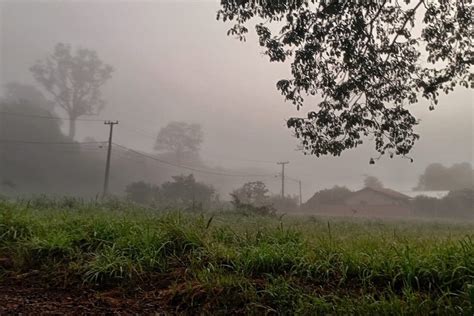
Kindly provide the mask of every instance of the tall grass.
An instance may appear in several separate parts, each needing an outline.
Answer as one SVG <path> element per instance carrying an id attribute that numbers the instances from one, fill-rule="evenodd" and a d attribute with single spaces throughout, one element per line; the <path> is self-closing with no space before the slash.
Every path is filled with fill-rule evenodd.
<path id="1" fill-rule="evenodd" d="M 0 256 L 12 262 L 9 266 L 0 266 L 0 274 L 4 280 L 35 270 L 44 285 L 92 287 L 100 288 L 118 286 L 127 287 L 138 285 L 159 290 L 164 304 L 174 311 L 259 314 L 263 313 L 298 314 L 459 314 L 472 315 L 474 295 L 474 223 L 386 222 L 379 220 L 351 220 L 309 217 L 276 218 L 244 216 L 229 213 L 197 214 L 152 210 L 118 201 L 90 202 L 74 199 L 52 200 L 40 198 L 34 200 L 0 203 Z"/>

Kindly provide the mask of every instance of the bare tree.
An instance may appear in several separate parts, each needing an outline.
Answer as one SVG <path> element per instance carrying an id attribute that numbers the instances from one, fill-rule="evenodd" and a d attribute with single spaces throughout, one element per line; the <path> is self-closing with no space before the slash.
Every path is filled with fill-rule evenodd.
<path id="1" fill-rule="evenodd" d="M 80 48 L 76 50 L 74 55 L 71 51 L 71 46 L 63 43 L 59 43 L 55 46 L 53 54 L 43 60 L 38 61 L 30 69 L 34 77 L 53 98 L 55 103 L 67 112 L 70 120 L 69 131 L 69 137 L 74 139 L 76 122 L 77 118 L 84 115 L 97 115 L 103 108 L 105 103 L 101 96 L 100 87 L 110 78 L 113 71 L 112 66 L 103 63 L 99 58 L 95 51 Z"/>

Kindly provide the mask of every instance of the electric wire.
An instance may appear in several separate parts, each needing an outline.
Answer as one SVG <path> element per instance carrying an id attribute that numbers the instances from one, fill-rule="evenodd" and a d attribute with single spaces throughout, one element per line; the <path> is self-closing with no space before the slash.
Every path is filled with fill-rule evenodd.
<path id="1" fill-rule="evenodd" d="M 220 176 L 237 177 L 272 177 L 275 175 L 265 174 L 233 174 L 215 171 L 202 169 L 197 168 L 178 164 L 163 160 L 156 157 L 139 152 L 122 145 L 116 143 L 112 143 L 116 146 L 120 147 L 129 151 L 137 155 L 139 155 L 158 162 L 164 164 L 169 165 L 174 167 L 188 170 L 200 173 L 216 175 Z"/>
<path id="2" fill-rule="evenodd" d="M 4 111 L 0 111 L 0 115 L 1 114 L 24 117 L 34 118 L 47 119 L 57 120 L 76 121 L 83 121 L 98 122 L 102 122 L 105 120 L 101 119 L 79 119 L 81 118 L 74 119 L 61 117 L 42 115 L 27 114 L 11 112 Z"/>
<path id="3" fill-rule="evenodd" d="M 38 141 L 17 140 L 5 139 L 0 139 L 0 143 L 24 144 L 29 144 L 50 145 L 71 145 L 92 144 L 102 144 L 106 143 L 105 141 L 99 142 L 100 141 L 84 142 L 58 142 Z"/>

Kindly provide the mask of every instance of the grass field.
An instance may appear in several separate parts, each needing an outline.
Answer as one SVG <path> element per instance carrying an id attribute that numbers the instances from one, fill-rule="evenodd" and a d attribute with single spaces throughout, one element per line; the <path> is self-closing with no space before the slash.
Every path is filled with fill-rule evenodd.
<path id="1" fill-rule="evenodd" d="M 396 314 L 419 315 L 435 314 L 450 315 L 474 315 L 474 223 L 453 223 L 334 219 L 311 217 L 259 217 L 228 213 L 194 213 L 155 211 L 116 201 L 97 203 L 67 199 L 59 200 L 36 199 L 22 202 L 0 202 L 0 281 L 6 286 L 25 276 L 41 288 L 63 288 L 101 292 L 119 289 L 125 292 L 155 292 L 154 299 L 162 311 L 170 313 L 251 314 L 271 314 L 392 315 Z"/>

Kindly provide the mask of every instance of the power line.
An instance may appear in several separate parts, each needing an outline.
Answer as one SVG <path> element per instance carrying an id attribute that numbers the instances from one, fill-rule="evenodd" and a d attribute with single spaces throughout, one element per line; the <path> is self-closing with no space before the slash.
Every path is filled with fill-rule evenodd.
<path id="1" fill-rule="evenodd" d="M 273 175 L 267 175 L 245 174 L 247 175 L 232 174 L 201 169 L 177 164 L 156 158 L 156 157 L 147 155 L 118 144 L 114 143 L 114 145 L 121 147 L 131 152 L 156 161 L 165 164 L 178 168 L 186 169 L 192 171 L 217 175 L 235 177 L 273 177 Z M 53 142 L 35 141 L 13 140 L 4 140 L 0 139 L 0 143 L 21 144 L 30 144 L 53 145 L 67 145 L 90 144 L 103 144 L 106 142 Z M 52 116 L 17 113 L 12 112 L 0 111 L 0 114 L 2 114 L 32 118 L 72 121 L 72 119 L 68 118 Z M 273 161 L 246 159 L 224 159 L 221 160 L 246 162 L 261 163 L 276 163 Z M 136 133 L 155 139 L 155 137 L 143 130 L 138 129 L 126 123 L 128 125 L 127 129 Z M 76 121 L 102 122 L 105 120 L 99 119 L 76 119 Z M 298 182 L 298 180 L 287 177 L 291 180 Z M 282 186 L 282 192 L 284 190 Z"/>
<path id="2" fill-rule="evenodd" d="M 261 163 L 274 164 L 277 162 L 275 161 L 259 160 L 247 159 L 243 159 L 225 158 L 211 159 L 213 158 L 209 159 L 205 159 L 207 160 L 216 162 L 220 160 L 229 161 L 244 162 L 257 163 Z M 215 157 L 217 157 L 216 155 Z"/>
<path id="3" fill-rule="evenodd" d="M 263 160 L 245 159 L 225 158 L 220 157 L 222 158 L 214 159 L 207 159 L 205 160 L 217 162 L 218 160 L 233 161 L 240 162 L 261 163 L 274 164 L 277 162 L 275 161 Z M 126 125 L 124 128 L 137 134 L 147 137 L 151 139 L 156 140 L 157 135 L 152 135 L 151 132 L 148 132 L 143 129 L 140 129 L 133 126 L 131 124 L 125 123 Z"/>
<path id="4" fill-rule="evenodd" d="M 139 155 L 158 162 L 164 164 L 172 166 L 178 168 L 180 168 L 196 172 L 215 175 L 233 177 L 273 177 L 273 175 L 267 175 L 269 174 L 261 175 L 263 174 L 258 175 L 254 174 L 234 174 L 219 172 L 191 167 L 173 163 L 168 161 L 163 160 L 153 156 L 142 153 L 116 143 L 112 143 L 115 145 L 122 148 L 127 150 L 137 155 Z"/>
<path id="5" fill-rule="evenodd" d="M 116 156 L 120 159 L 124 159 L 138 163 L 143 163 L 143 160 L 141 160 L 136 156 L 131 156 L 127 155 L 127 151 L 123 151 L 112 148 L 112 152 L 114 153 L 114 156 Z"/>
<path id="6" fill-rule="evenodd" d="M 32 144 L 51 145 L 72 145 L 91 144 L 102 144 L 106 142 L 100 142 L 96 141 L 92 142 L 54 142 L 36 141 L 32 141 L 16 140 L 0 139 L 0 143 L 6 143 L 25 144 Z"/>
<path id="7" fill-rule="evenodd" d="M 4 114 L 18 116 L 22 117 L 37 118 L 43 119 L 62 120 L 70 121 L 73 119 L 62 117 L 51 116 L 41 115 L 37 115 L 17 113 L 10 112 L 0 111 L 0 114 Z M 132 124 L 124 123 L 127 125 L 124 128 L 137 134 L 147 137 L 151 139 L 156 140 L 156 136 L 142 129 L 139 129 L 131 125 Z M 274 161 L 261 160 L 245 159 L 223 158 L 218 159 L 220 160 L 255 163 L 265 163 L 272 164 L 277 163 Z M 105 120 L 99 119 L 74 119 L 77 121 L 103 122 Z"/>
<path id="8" fill-rule="evenodd" d="M 299 182 L 301 180 L 293 178 L 289 176 L 286 176 L 286 178 L 295 182 Z"/>
<path id="9" fill-rule="evenodd" d="M 69 154 L 78 156 L 82 154 L 102 154 L 105 150 L 101 148 L 85 148 L 77 149 L 61 148 L 55 147 L 53 148 L 48 148 L 48 152 L 50 153 Z M 31 153 L 31 150 L 28 150 L 24 147 L 16 147 L 14 148 L 8 148 L 8 151 L 16 154 L 19 153 Z"/>
<path id="10" fill-rule="evenodd" d="M 290 163 L 288 162 L 290 161 L 287 161 L 283 162 L 277 162 L 277 164 L 282 166 L 282 173 L 281 171 L 282 178 L 281 195 L 283 199 L 285 196 L 285 186 L 284 188 L 285 180 L 285 165 Z"/>
<path id="11" fill-rule="evenodd" d="M 157 134 L 156 135 L 152 135 L 151 132 L 148 132 L 142 129 L 139 129 L 133 126 L 131 125 L 133 124 L 124 123 L 126 124 L 125 129 L 126 129 L 142 136 L 148 137 L 151 139 L 156 140 Z"/>
<path id="12" fill-rule="evenodd" d="M 298 179 L 296 179 L 286 175 L 282 177 L 282 181 L 285 178 L 289 180 L 293 181 L 298 184 L 299 198 L 299 204 L 301 207 L 302 203 L 302 181 Z"/>
<path id="13" fill-rule="evenodd" d="M 46 119 L 57 120 L 61 120 L 72 121 L 73 119 L 61 117 L 42 115 L 36 115 L 30 114 L 16 113 L 12 112 L 0 111 L 0 114 L 4 114 L 8 115 L 24 117 L 35 118 Z M 77 118 L 79 119 L 74 119 L 74 121 L 82 121 L 101 122 L 105 120 L 100 119 L 81 119 Z"/>

